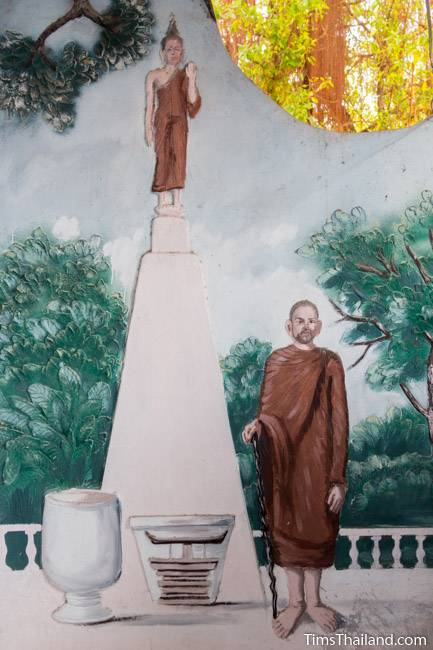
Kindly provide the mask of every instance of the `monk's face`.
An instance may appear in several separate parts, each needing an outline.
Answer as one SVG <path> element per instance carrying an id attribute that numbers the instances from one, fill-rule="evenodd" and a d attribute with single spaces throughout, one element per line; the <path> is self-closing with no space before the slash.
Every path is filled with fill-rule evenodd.
<path id="1" fill-rule="evenodd" d="M 313 342 L 314 338 L 320 333 L 322 325 L 315 310 L 310 306 L 307 305 L 298 307 L 292 316 L 292 319 L 287 321 L 286 325 L 288 333 L 297 342 L 303 345 L 307 345 Z"/>
<path id="2" fill-rule="evenodd" d="M 166 64 L 177 66 L 181 62 L 183 54 L 183 47 L 181 42 L 176 39 L 169 39 L 166 43 L 163 52 L 163 57 Z"/>

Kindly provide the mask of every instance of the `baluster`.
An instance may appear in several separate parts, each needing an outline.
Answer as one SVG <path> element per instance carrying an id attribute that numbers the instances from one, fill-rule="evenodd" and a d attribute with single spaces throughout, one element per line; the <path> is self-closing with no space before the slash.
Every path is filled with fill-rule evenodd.
<path id="1" fill-rule="evenodd" d="M 393 536 L 394 541 L 393 558 L 394 559 L 393 568 L 402 568 L 401 559 L 400 541 L 402 536 L 403 535 L 395 533 Z"/>
<path id="2" fill-rule="evenodd" d="M 26 551 L 27 556 L 28 560 L 27 570 L 35 571 L 35 572 L 39 573 L 39 568 L 36 562 L 36 556 L 38 551 L 37 549 L 32 531 L 29 531 L 28 536 Z"/>
<path id="3" fill-rule="evenodd" d="M 7 548 L 5 538 L 5 533 L 2 531 L 0 534 L 0 556 L 1 570 L 2 572 L 11 570 L 9 566 L 6 563 Z"/>
<path id="4" fill-rule="evenodd" d="M 356 534 L 352 533 L 348 536 L 351 544 L 349 552 L 350 560 L 351 558 L 351 563 L 349 568 L 354 569 L 359 569 L 360 567 L 358 563 L 358 551 L 356 543 L 359 537 L 360 536 Z"/>
<path id="5" fill-rule="evenodd" d="M 369 567 L 375 569 L 379 568 L 382 568 L 379 561 L 380 559 L 380 555 L 379 540 L 381 539 L 381 535 L 371 535 L 371 538 L 373 542 L 373 546 L 371 552 L 373 561 L 371 567 Z"/>
<path id="6" fill-rule="evenodd" d="M 414 568 L 424 568 L 424 559 L 425 555 L 423 546 L 423 542 L 425 538 L 425 535 L 416 535 L 417 545 L 416 554 L 417 562 Z"/>

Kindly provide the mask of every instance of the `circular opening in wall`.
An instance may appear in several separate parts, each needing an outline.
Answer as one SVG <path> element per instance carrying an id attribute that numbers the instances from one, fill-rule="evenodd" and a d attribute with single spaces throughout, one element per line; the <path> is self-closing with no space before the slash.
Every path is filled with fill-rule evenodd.
<path id="1" fill-rule="evenodd" d="M 341 132 L 358 132 L 394 129 L 410 126 L 427 118 L 432 114 L 433 74 L 429 56 L 428 1 L 418 0 L 213 0 L 213 6 L 222 38 L 232 59 L 249 78 L 291 115 L 313 126 Z"/>

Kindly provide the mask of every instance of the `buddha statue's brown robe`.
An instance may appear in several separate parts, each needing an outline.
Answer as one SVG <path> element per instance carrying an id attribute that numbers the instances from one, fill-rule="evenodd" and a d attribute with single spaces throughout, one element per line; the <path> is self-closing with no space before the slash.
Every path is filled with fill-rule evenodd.
<path id="1" fill-rule="evenodd" d="M 342 363 L 337 354 L 323 348 L 302 350 L 292 345 L 272 352 L 266 363 L 258 413 L 258 448 L 261 460 L 266 516 L 275 562 L 284 567 L 324 568 L 333 564 L 340 517 L 330 511 L 327 501 L 330 488 L 336 484 L 345 485 L 348 441 L 348 411 Z"/>
<path id="2" fill-rule="evenodd" d="M 197 114 L 201 105 L 201 99 L 199 94 L 192 104 L 188 99 L 188 80 L 185 69 L 178 69 L 168 81 L 157 89 L 157 108 L 155 113 L 154 124 L 156 163 L 152 187 L 152 191 L 159 192 L 185 187 L 187 138 L 188 128 L 188 115 L 192 118 Z"/>

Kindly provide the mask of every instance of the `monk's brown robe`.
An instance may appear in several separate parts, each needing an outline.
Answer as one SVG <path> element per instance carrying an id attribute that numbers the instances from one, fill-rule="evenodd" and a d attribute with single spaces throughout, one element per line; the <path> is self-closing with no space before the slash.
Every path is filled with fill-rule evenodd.
<path id="1" fill-rule="evenodd" d="M 343 367 L 337 354 L 323 348 L 302 350 L 292 345 L 272 352 L 266 363 L 258 413 L 259 429 L 258 445 L 263 473 L 263 483 L 268 525 L 275 561 L 279 566 L 322 568 L 333 564 L 340 517 L 331 512 L 326 502 L 330 488 L 336 484 L 345 485 L 345 471 L 347 460 L 348 432 L 348 414 Z"/>
<path id="2" fill-rule="evenodd" d="M 201 101 L 199 94 L 193 104 L 188 101 L 188 80 L 185 69 L 178 69 L 173 75 L 168 82 L 157 89 L 157 108 L 154 120 L 156 162 L 152 191 L 157 192 L 183 188 L 185 184 L 186 170 L 186 156 L 188 125 L 187 116 L 194 117 L 200 109 Z"/>

